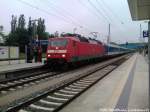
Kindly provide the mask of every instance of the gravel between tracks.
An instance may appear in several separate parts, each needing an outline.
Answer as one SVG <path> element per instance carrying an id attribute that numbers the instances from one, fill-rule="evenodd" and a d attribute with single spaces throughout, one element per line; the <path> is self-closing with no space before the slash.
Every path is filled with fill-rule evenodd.
<path id="1" fill-rule="evenodd" d="M 47 81 L 42 83 L 40 83 L 36 85 L 31 86 L 25 89 L 20 90 L 12 92 L 12 93 L 7 95 L 0 98 L 0 105 L 1 107 L 10 103 L 14 101 L 25 97 L 37 92 L 42 91 L 50 87 L 53 87 L 54 85 L 58 85 L 65 81 L 66 80 L 76 77 L 78 77 L 80 75 L 84 74 L 93 69 L 104 65 L 107 63 L 113 61 L 111 60 L 116 60 L 119 58 L 115 59 L 117 58 L 114 59 L 100 63 L 98 64 L 86 66 L 86 67 L 71 71 L 64 73 L 62 74 L 64 74 L 63 77 L 58 77 Z"/>

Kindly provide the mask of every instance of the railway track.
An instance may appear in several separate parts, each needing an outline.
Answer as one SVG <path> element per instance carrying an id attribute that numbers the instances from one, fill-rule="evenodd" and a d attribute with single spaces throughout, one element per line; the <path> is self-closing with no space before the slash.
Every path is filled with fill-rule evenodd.
<path id="1" fill-rule="evenodd" d="M 38 74 L 38 72 L 45 72 L 46 70 L 47 69 L 43 66 L 39 66 L 37 67 L 25 68 L 13 70 L 1 72 L 0 74 L 5 75 L 5 78 L 1 79 L 0 78 L 0 83 L 7 82 L 8 81 L 15 80 L 21 78 L 27 77 L 31 75 Z"/>
<path id="2" fill-rule="evenodd" d="M 24 79 L 30 77 L 39 75 L 43 73 L 43 74 L 46 73 L 50 72 L 50 70 L 44 69 L 36 70 L 36 68 L 33 72 L 33 70 L 29 72 L 28 71 L 24 73 L 23 71 L 23 73 L 20 71 L 22 73 L 18 74 L 14 73 L 16 72 L 13 73 L 13 71 L 11 74 L 15 75 L 14 74 L 18 76 L 13 76 L 12 78 L 8 78 L 1 80 L 0 79 L 0 84 L 5 84 L 9 82 L 12 82 L 17 80 Z M 21 74 L 21 75 L 20 76 L 20 74 Z"/>
<path id="3" fill-rule="evenodd" d="M 33 70 L 30 74 L 29 72 L 28 75 L 23 76 L 23 75 L 20 77 L 13 78 L 2 81 L 0 81 L 0 96 L 3 95 L 4 95 L 13 91 L 27 87 L 35 84 L 40 83 L 43 81 L 44 81 L 57 77 L 61 77 L 61 75 L 60 74 L 64 72 L 66 71 L 53 72 L 50 71 L 52 70 L 42 70 L 44 69 L 40 70 L 33 72 Z M 69 71 L 71 70 L 65 70 L 67 71 L 65 72 Z"/>
<path id="4" fill-rule="evenodd" d="M 104 77 L 107 75 L 116 68 L 122 63 L 124 62 L 126 58 L 125 57 L 127 56 L 123 56 L 119 58 L 118 58 L 115 60 L 111 61 L 100 67 L 87 72 L 86 74 L 83 74 L 70 80 L 66 80 L 63 84 L 58 87 L 57 87 L 52 90 L 46 91 L 41 94 L 39 94 L 34 97 L 27 100 L 23 102 L 21 102 L 14 106 L 10 107 L 6 109 L 6 112 L 17 112 L 15 111 L 22 112 L 56 112 L 62 108 L 71 101 L 75 98 L 81 94 Z"/>
<path id="5" fill-rule="evenodd" d="M 26 74 L 24 76 L 23 73 L 20 77 L 12 78 L 2 81 L 0 81 L 0 96 L 5 95 L 12 92 L 13 91 L 20 90 L 18 89 L 26 88 L 26 87 L 40 83 L 43 81 L 49 80 L 50 78 L 61 77 L 58 75 L 62 73 L 66 71 L 60 72 L 51 72 L 51 70 L 45 69 L 41 69 L 40 71 L 40 67 L 39 69 L 32 70 L 31 72 L 26 72 L 28 73 L 24 72 L 24 71 L 22 72 Z M 69 69 L 68 71 L 70 71 Z"/>
<path id="6" fill-rule="evenodd" d="M 63 76 L 61 75 L 60 74 L 65 72 L 65 71 L 53 72 L 50 71 L 52 70 L 42 70 L 44 69 L 40 70 L 33 72 L 33 70 L 30 74 L 29 72 L 28 75 L 23 76 L 23 75 L 20 77 L 13 78 L 2 81 L 0 81 L 0 96 L 4 95 L 13 91 L 27 87 L 38 83 L 41 83 L 42 81 L 46 81 L 53 78 L 58 77 L 56 78 Z M 69 71 L 71 70 L 66 70 L 66 73 L 68 71 Z"/>
<path id="7" fill-rule="evenodd" d="M 31 85 L 36 84 L 40 82 L 48 79 L 59 74 L 60 73 L 52 72 L 51 72 L 48 70 L 44 71 L 40 71 L 35 73 L 33 73 L 27 76 L 16 78 L 15 79 L 11 79 L 0 82 L 0 95 L 2 95 L 8 93 L 10 91 L 12 91 L 23 88 L 24 87 L 30 86 Z"/>

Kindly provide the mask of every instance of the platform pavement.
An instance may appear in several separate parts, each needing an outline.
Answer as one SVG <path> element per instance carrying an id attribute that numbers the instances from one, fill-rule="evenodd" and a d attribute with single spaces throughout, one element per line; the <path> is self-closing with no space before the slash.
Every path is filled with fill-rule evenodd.
<path id="1" fill-rule="evenodd" d="M 0 61 L 0 73 L 7 71 L 5 72 L 10 71 L 21 69 L 26 68 L 36 67 L 41 66 L 44 64 L 45 57 L 44 59 L 43 57 L 42 62 L 37 62 L 36 64 L 33 60 L 33 63 L 26 63 L 25 60 L 20 60 L 6 61 Z"/>
<path id="2" fill-rule="evenodd" d="M 10 60 L 6 61 L 8 60 L 4 61 L 0 61 L 0 66 L 9 65 L 18 64 L 22 64 L 26 63 L 25 59 L 22 59 L 18 60 Z M 43 61 L 47 59 L 45 58 L 42 59 Z M 31 61 L 34 62 L 34 61 L 35 60 Z"/>
<path id="3" fill-rule="evenodd" d="M 62 112 L 119 112 L 123 111 L 124 112 L 128 112 L 125 110 L 129 110 L 129 112 L 148 112 L 149 101 L 148 100 L 148 87 L 149 89 L 148 82 L 149 81 L 148 74 L 148 65 L 144 57 L 139 54 L 135 54 L 128 60 L 108 75 L 102 80 L 92 87 L 87 91 L 77 98 L 63 109 L 59 111 Z M 116 111 L 113 110 L 116 109 Z"/>

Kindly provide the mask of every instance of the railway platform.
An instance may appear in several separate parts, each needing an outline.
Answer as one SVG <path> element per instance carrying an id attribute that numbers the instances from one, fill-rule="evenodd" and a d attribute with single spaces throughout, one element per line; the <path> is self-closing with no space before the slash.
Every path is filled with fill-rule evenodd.
<path id="1" fill-rule="evenodd" d="M 12 60 L 8 61 L 10 60 L 6 61 L 0 61 L 0 73 L 4 71 L 14 70 L 19 69 L 25 68 L 29 68 L 32 67 L 30 68 L 43 65 L 44 63 L 45 57 L 44 59 L 43 57 L 42 62 L 37 62 L 36 64 L 33 60 L 33 63 L 26 63 L 24 59 L 20 60 Z"/>
<path id="2" fill-rule="evenodd" d="M 26 68 L 32 68 L 36 67 L 41 66 L 44 64 L 42 63 L 24 63 L 20 64 L 16 64 L 8 65 L 0 66 L 0 73 L 5 72 L 11 71 L 18 70 Z"/>
<path id="3" fill-rule="evenodd" d="M 112 112 L 139 112 L 149 112 L 148 109 L 149 103 L 148 98 L 149 100 L 149 88 L 148 83 L 149 85 L 148 68 L 148 63 L 147 59 L 143 56 L 138 53 L 134 55 L 128 60 L 100 81 L 88 90 L 81 95 L 81 96 L 77 98 L 72 102 L 60 111 L 61 112 Z"/>
<path id="4" fill-rule="evenodd" d="M 19 63 L 17 59 L 15 62 L 15 60 L 10 62 L 8 61 L 1 61 L 0 64 L 0 79 L 4 79 L 5 78 L 5 74 L 9 72 L 17 71 L 22 70 L 34 68 L 39 67 L 43 65 L 44 65 L 44 61 L 35 63 L 34 62 L 32 63 L 25 63 L 25 60 L 20 60 L 20 61 Z"/>

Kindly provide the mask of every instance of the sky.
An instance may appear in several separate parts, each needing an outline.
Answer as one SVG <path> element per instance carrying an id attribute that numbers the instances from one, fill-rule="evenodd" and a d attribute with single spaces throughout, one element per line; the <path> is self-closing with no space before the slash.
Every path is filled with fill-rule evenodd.
<path id="1" fill-rule="evenodd" d="M 60 33 L 64 32 L 68 33 L 68 32 L 72 33 L 76 28 L 75 32 L 86 36 L 91 36 L 90 32 L 98 32 L 98 36 L 97 39 L 103 41 L 101 42 L 106 42 L 108 34 L 108 25 L 110 24 L 110 32 L 111 41 L 118 43 L 133 42 L 137 42 L 139 41 L 140 33 L 140 23 L 142 26 L 142 30 L 147 30 L 147 23 L 143 21 L 132 21 L 130 13 L 128 6 L 127 0 L 0 0 L 0 25 L 4 25 L 4 30 L 5 34 L 10 32 L 10 28 L 11 14 L 16 15 L 18 18 L 20 14 L 24 14 L 26 19 L 26 25 L 29 18 L 30 17 L 33 19 L 41 18 L 45 19 L 46 31 L 50 33 L 55 33 L 53 32 L 58 31 Z"/>

